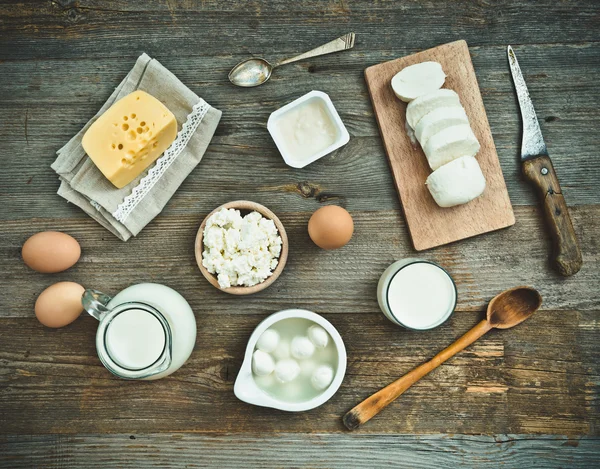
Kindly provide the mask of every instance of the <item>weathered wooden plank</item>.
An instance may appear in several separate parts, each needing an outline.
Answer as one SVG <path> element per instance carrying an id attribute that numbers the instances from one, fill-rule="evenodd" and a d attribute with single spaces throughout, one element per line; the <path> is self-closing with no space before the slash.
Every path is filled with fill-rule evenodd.
<path id="1" fill-rule="evenodd" d="M 189 48 L 205 51 L 209 54 L 223 53 L 223 45 L 230 45 L 229 51 L 244 50 L 258 54 L 263 51 L 276 50 L 280 53 L 294 53 L 306 48 L 305 38 L 311 38 L 317 46 L 350 30 L 357 32 L 365 50 L 391 49 L 403 43 L 420 49 L 462 38 L 480 45 L 501 44 L 518 39 L 519 43 L 596 41 L 599 19 L 597 7 L 594 2 L 582 0 L 563 3 L 546 0 L 533 3 L 514 0 L 500 4 L 463 1 L 445 7 L 434 1 L 403 3 L 401 9 L 393 2 L 378 2 L 350 1 L 325 3 L 317 1 L 289 2 L 246 1 L 226 2 L 166 2 L 159 6 L 139 1 L 128 7 L 116 7 L 113 3 L 60 1 L 46 3 L 4 4 L 0 47 L 5 58 L 24 59 L 46 57 L 123 56 L 144 42 L 153 54 L 158 52 L 174 56 Z M 531 18 L 542 20 L 545 27 L 540 28 Z"/>
<path id="2" fill-rule="evenodd" d="M 238 302 L 235 308 L 220 307 L 217 314 L 208 314 L 201 308 L 196 309 L 198 332 L 196 348 L 187 364 L 170 377 L 154 382 L 135 382 L 116 379 L 104 368 L 96 357 L 94 340 L 97 321 L 87 316 L 60 330 L 45 329 L 34 318 L 0 319 L 0 407 L 3 416 L 0 434 L 90 433 L 133 433 L 179 431 L 218 433 L 344 432 L 341 416 L 361 400 L 433 355 L 475 324 L 483 313 L 456 313 L 447 324 L 437 330 L 423 333 L 406 331 L 388 321 L 381 313 L 367 312 L 325 315 L 339 331 L 345 341 L 349 358 L 346 378 L 335 397 L 320 408 L 304 413 L 287 413 L 252 406 L 237 400 L 232 391 L 248 337 L 263 317 L 272 312 L 265 306 L 259 314 L 244 314 L 245 304 Z M 449 361 L 420 382 L 359 431 L 367 433 L 553 433 L 571 435 L 598 435 L 597 399 L 600 382 L 600 367 L 595 357 L 600 352 L 598 312 L 544 311 L 511 331 L 492 331 L 471 348 Z"/>
<path id="3" fill-rule="evenodd" d="M 349 467 L 370 469 L 394 467 L 415 469 L 428 468 L 468 467 L 482 469 L 530 467 L 587 469 L 600 463 L 600 440 L 596 438 L 570 438 L 562 436 L 497 435 L 493 436 L 463 435 L 362 435 L 284 434 L 266 438 L 256 435 L 209 436 L 179 433 L 132 435 L 127 434 L 68 436 L 55 435 L 41 436 L 20 436 L 0 438 L 0 466 L 15 469 L 36 467 L 65 469 L 110 467 L 129 468 L 211 468 L 278 468 L 282 467 L 344 469 Z"/>
<path id="4" fill-rule="evenodd" d="M 405 225 L 398 211 L 355 212 L 352 201 L 341 201 L 354 216 L 355 233 L 349 245 L 342 249 L 328 252 L 318 249 L 308 238 L 306 226 L 312 210 L 320 205 L 315 199 L 301 199 L 295 187 L 276 198 L 254 193 L 252 188 L 239 185 L 220 195 L 209 205 L 204 201 L 198 201 L 196 206 L 187 207 L 187 215 L 165 213 L 158 217 L 136 238 L 124 244 L 94 221 L 84 216 L 75 218 L 4 221 L 0 239 L 0 253 L 4 261 L 0 277 L 4 291 L 0 298 L 0 317 L 31 317 L 35 297 L 51 283 L 63 280 L 75 281 L 113 294 L 133 283 L 148 281 L 164 283 L 179 290 L 199 313 L 220 315 L 222 311 L 240 310 L 240 314 L 253 314 L 296 306 L 332 313 L 359 312 L 377 312 L 376 286 L 381 273 L 394 260 L 418 255 L 412 248 Z M 582 246 L 584 265 L 578 274 L 566 280 L 549 268 L 548 257 L 551 249 L 539 208 L 516 207 L 516 226 L 418 254 L 447 268 L 458 284 L 458 310 L 483 311 L 488 300 L 503 290 L 522 283 L 539 288 L 544 298 L 543 309 L 568 309 L 595 310 L 600 303 L 600 292 L 597 287 L 600 276 L 597 234 L 600 230 L 600 206 L 582 206 L 571 209 L 574 225 Z M 290 242 L 290 252 L 285 271 L 273 286 L 260 293 L 246 297 L 243 302 L 212 287 L 202 276 L 195 262 L 193 250 L 195 235 L 204 216 L 221 203 L 246 196 L 268 206 L 276 212 L 286 228 Z M 20 255 L 20 247 L 31 234 L 48 229 L 64 230 L 80 241 L 84 253 L 75 268 L 59 274 L 39 274 L 25 266 Z M 286 212 L 285 208 L 292 204 L 302 204 L 305 212 Z M 177 195 L 171 204 L 177 206 L 182 203 Z M 43 203 L 38 209 L 43 213 Z"/>

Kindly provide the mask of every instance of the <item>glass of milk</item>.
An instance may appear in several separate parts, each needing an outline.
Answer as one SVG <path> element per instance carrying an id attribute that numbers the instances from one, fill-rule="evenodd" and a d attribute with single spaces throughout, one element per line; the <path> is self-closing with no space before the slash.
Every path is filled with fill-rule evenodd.
<path id="1" fill-rule="evenodd" d="M 457 301 L 457 291 L 456 286 L 452 278 L 446 270 L 434 263 L 423 259 L 409 258 L 395 262 L 386 269 L 380 279 L 377 292 L 379 306 L 387 318 L 394 323 L 411 330 L 427 330 L 437 327 L 446 321 L 454 311 Z"/>

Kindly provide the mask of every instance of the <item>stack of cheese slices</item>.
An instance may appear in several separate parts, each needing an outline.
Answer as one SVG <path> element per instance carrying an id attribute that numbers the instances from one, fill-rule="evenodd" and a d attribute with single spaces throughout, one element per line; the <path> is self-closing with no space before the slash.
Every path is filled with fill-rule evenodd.
<path id="1" fill-rule="evenodd" d="M 451 207 L 469 202 L 483 193 L 486 183 L 479 164 L 474 157 L 480 149 L 480 145 L 470 126 L 468 118 L 456 92 L 449 89 L 441 89 L 446 77 L 440 64 L 436 62 L 424 62 L 404 68 L 392 78 L 391 85 L 397 97 L 408 104 L 406 111 L 407 123 L 421 145 L 433 172 L 426 181 L 429 190 L 439 207 Z"/>

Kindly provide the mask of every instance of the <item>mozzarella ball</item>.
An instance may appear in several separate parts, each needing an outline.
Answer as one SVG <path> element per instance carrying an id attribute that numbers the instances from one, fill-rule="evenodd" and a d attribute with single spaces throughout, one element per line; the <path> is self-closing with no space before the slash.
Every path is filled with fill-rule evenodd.
<path id="1" fill-rule="evenodd" d="M 256 350 L 253 354 L 252 361 L 252 369 L 254 373 L 258 376 L 265 376 L 271 374 L 275 368 L 275 364 L 273 358 L 269 354 L 265 352 L 260 350 Z"/>
<path id="2" fill-rule="evenodd" d="M 315 348 L 314 344 L 310 341 L 308 337 L 302 336 L 297 336 L 292 339 L 291 345 L 291 352 L 292 356 L 298 359 L 303 359 L 310 358 L 314 354 Z"/>
<path id="3" fill-rule="evenodd" d="M 320 390 L 324 390 L 330 385 L 333 380 L 333 370 L 330 366 L 322 365 L 317 368 L 313 373 L 311 379 L 311 383 L 315 389 Z"/>
<path id="4" fill-rule="evenodd" d="M 285 340 L 280 340 L 280 341 L 273 353 L 274 357 L 278 360 L 282 360 L 285 359 L 290 358 L 290 345 L 289 341 Z"/>
<path id="5" fill-rule="evenodd" d="M 267 329 L 259 338 L 257 342 L 257 348 L 262 351 L 269 353 L 273 352 L 276 348 L 279 342 L 279 334 L 276 330 L 272 329 Z"/>
<path id="6" fill-rule="evenodd" d="M 313 344 L 318 348 L 323 348 L 327 346 L 329 340 L 329 336 L 325 329 L 318 325 L 314 325 L 309 327 L 308 332 L 308 337 Z"/>
<path id="7" fill-rule="evenodd" d="M 285 359 L 277 362 L 275 366 L 275 374 L 277 378 L 280 382 L 285 383 L 292 381 L 299 375 L 300 371 L 300 366 L 295 360 L 291 359 Z"/>

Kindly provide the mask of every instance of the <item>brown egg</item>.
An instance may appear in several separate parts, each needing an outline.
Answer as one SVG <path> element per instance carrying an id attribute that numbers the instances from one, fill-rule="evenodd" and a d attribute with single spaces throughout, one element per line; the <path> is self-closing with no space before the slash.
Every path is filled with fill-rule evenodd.
<path id="1" fill-rule="evenodd" d="M 48 287 L 39 295 L 35 304 L 35 313 L 37 318 L 43 325 L 54 328 L 59 328 L 67 325 L 74 321 L 83 312 L 82 297 L 85 288 L 75 282 L 59 282 Z"/>
<path id="2" fill-rule="evenodd" d="M 353 220 L 350 214 L 342 207 L 330 205 L 321 208 L 314 212 L 309 221 L 308 226 L 309 236 L 316 245 L 324 249 L 337 249 L 347 244 L 351 238 L 354 231 Z"/>
<path id="3" fill-rule="evenodd" d="M 38 233 L 30 237 L 23 246 L 22 251 L 22 256 L 25 264 L 34 270 L 44 273 L 53 273 L 63 271 L 73 266 L 78 260 L 81 253 L 81 249 L 79 243 L 71 236 L 61 232 L 47 231 Z"/>

